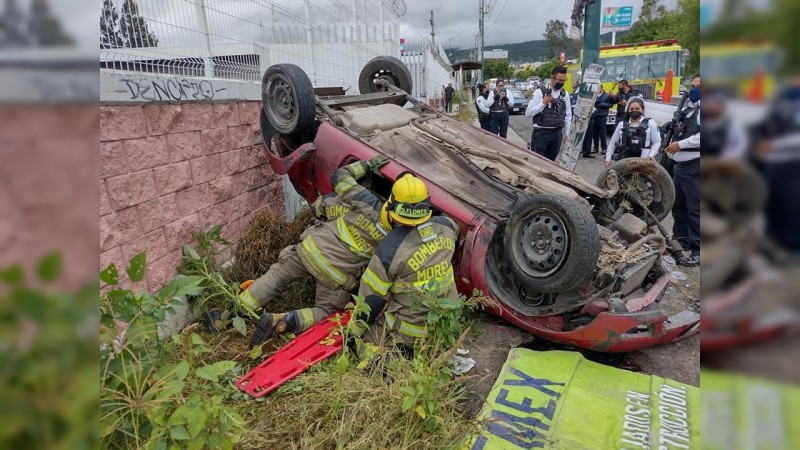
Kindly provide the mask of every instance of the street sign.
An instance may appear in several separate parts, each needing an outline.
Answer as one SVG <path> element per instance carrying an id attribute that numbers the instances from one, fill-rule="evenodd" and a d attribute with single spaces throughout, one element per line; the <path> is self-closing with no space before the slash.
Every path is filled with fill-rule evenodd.
<path id="1" fill-rule="evenodd" d="M 614 29 L 618 30 L 630 28 L 632 24 L 633 14 L 633 6 L 625 6 L 623 7 L 607 7 L 602 9 L 601 28 L 606 29 Z"/>

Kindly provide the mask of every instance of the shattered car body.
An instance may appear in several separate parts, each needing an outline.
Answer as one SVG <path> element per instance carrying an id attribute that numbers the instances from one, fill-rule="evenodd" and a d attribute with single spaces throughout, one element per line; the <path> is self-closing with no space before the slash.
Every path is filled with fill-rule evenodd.
<path id="1" fill-rule="evenodd" d="M 380 170 L 386 180 L 374 179 L 372 188 L 386 197 L 394 179 L 409 170 L 426 181 L 434 207 L 460 222 L 462 231 L 455 256 L 456 282 L 461 293 L 470 296 L 476 289 L 497 300 L 488 311 L 542 338 L 563 344 L 604 352 L 624 352 L 672 342 L 698 332 L 699 315 L 688 310 L 668 318 L 658 307 L 669 280 L 667 240 L 655 224 L 670 212 L 675 190 L 659 165 L 639 159 L 612 166 L 594 184 L 540 156 L 471 125 L 454 120 L 405 94 L 412 89 L 406 68 L 395 58 L 377 57 L 366 65 L 360 77 L 360 96 L 322 98 L 314 95 L 309 81 L 297 66 L 275 65 L 264 74 L 261 122 L 267 158 L 276 173 L 288 175 L 297 191 L 311 203 L 318 195 L 332 192 L 331 175 L 334 170 L 353 161 L 386 154 L 392 161 Z"/>

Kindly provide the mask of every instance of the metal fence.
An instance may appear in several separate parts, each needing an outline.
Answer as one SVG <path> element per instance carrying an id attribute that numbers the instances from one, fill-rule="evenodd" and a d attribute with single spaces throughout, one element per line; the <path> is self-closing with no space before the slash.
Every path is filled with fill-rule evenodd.
<path id="1" fill-rule="evenodd" d="M 430 38 L 425 37 L 405 38 L 401 58 L 412 74 L 413 88 L 412 96 L 427 102 L 441 99 L 443 85 L 446 85 L 448 81 L 452 81 L 450 76 L 452 68 L 443 48 L 439 45 L 434 46 Z"/>
<path id="2" fill-rule="evenodd" d="M 140 72 L 259 81 L 268 66 L 278 63 L 293 63 L 304 69 L 315 86 L 340 86 L 357 91 L 358 73 L 368 60 L 379 55 L 399 55 L 399 17 L 406 12 L 403 0 L 297 0 L 293 2 L 262 0 L 101 0 L 100 29 L 100 68 Z"/>

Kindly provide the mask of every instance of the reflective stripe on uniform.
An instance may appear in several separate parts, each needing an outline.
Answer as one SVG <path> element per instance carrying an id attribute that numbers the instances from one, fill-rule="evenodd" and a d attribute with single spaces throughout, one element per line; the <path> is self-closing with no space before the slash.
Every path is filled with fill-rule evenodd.
<path id="1" fill-rule="evenodd" d="M 355 179 L 358 179 L 362 177 L 366 174 L 366 169 L 365 171 L 364 163 L 360 162 L 352 164 L 353 171 L 353 175 Z"/>
<path id="2" fill-rule="evenodd" d="M 398 327 L 395 326 L 397 322 L 393 313 L 387 311 L 384 315 L 387 324 L 390 329 L 397 330 L 402 334 L 416 339 L 421 338 L 425 335 L 425 326 L 421 326 L 404 321 L 401 320 Z"/>
<path id="3" fill-rule="evenodd" d="M 376 292 L 381 295 L 386 295 L 388 291 L 391 286 L 391 282 L 386 282 L 384 281 L 368 267 L 362 275 L 361 279 Z"/>
<path id="4" fill-rule="evenodd" d="M 348 177 L 336 184 L 335 189 L 336 193 L 340 195 L 345 195 L 346 191 L 353 187 L 357 185 L 357 183 L 355 179 L 351 177 Z"/>
<path id="5" fill-rule="evenodd" d="M 303 240 L 302 245 L 311 257 L 314 263 L 329 276 L 332 280 L 340 285 L 345 283 L 348 278 L 338 270 L 335 268 L 324 258 L 314 242 L 312 237 L 310 236 Z"/>
<path id="6" fill-rule="evenodd" d="M 340 239 L 344 242 L 350 247 L 350 251 L 361 256 L 368 257 L 363 251 L 360 247 L 355 241 L 355 239 L 349 230 L 344 219 L 344 215 L 336 220 L 337 229 Z"/>
<path id="7" fill-rule="evenodd" d="M 299 314 L 299 330 L 305 330 L 311 327 L 314 323 L 314 318 L 312 309 L 307 308 L 296 310 Z"/>
<path id="8" fill-rule="evenodd" d="M 437 289 L 450 283 L 454 283 L 454 275 L 452 265 L 443 276 L 415 282 L 411 283 L 397 283 L 391 288 L 391 292 L 396 293 L 405 292 L 409 290 L 410 285 L 419 290 L 427 290 L 431 288 L 435 288 Z"/>
<path id="9" fill-rule="evenodd" d="M 259 303 L 248 290 L 243 290 L 238 296 L 239 302 L 246 307 L 254 311 L 260 308 L 261 306 Z"/>

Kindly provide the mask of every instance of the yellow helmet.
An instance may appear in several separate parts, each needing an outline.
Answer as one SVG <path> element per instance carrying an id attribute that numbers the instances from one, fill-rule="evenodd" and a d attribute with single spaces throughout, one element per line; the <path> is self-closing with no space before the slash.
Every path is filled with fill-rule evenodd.
<path id="1" fill-rule="evenodd" d="M 424 182 L 409 172 L 399 178 L 394 184 L 392 188 L 392 192 L 388 200 L 384 203 L 381 213 L 382 224 L 388 229 L 390 229 L 389 216 L 395 221 L 406 226 L 413 226 L 421 224 L 429 220 L 432 214 L 432 209 L 427 188 Z"/>

